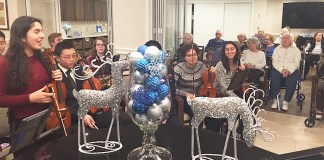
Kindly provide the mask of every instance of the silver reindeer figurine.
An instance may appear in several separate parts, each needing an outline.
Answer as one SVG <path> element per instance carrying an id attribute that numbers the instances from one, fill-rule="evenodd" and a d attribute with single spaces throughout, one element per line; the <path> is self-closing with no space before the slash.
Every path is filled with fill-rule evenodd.
<path id="1" fill-rule="evenodd" d="M 95 90 L 88 90 L 84 89 L 79 91 L 72 91 L 77 100 L 80 106 L 78 113 L 79 120 L 78 123 L 78 139 L 79 151 L 84 153 L 91 154 L 97 154 L 98 152 L 90 152 L 96 147 L 103 149 L 108 149 L 104 152 L 99 152 L 100 153 L 108 153 L 116 151 L 123 147 L 120 142 L 119 123 L 119 105 L 126 92 L 125 83 L 124 85 L 122 70 L 128 68 L 128 60 L 125 60 L 114 62 L 111 59 L 107 58 L 107 60 L 102 60 L 106 64 L 110 64 L 112 72 L 112 84 L 110 88 L 106 90 L 101 91 Z M 85 131 L 85 127 L 83 119 L 88 112 L 92 106 L 96 106 L 98 108 L 103 108 L 110 107 L 112 110 L 112 120 L 107 134 L 106 141 L 98 141 L 105 144 L 103 146 L 99 146 L 97 142 L 87 142 Z M 116 120 L 117 130 L 117 134 L 118 142 L 110 141 L 109 140 L 110 135 L 113 123 L 115 118 Z M 82 128 L 84 144 L 81 144 L 80 129 L 81 125 L 80 124 L 80 120 L 82 123 Z M 85 146 L 86 150 L 82 149 Z M 118 146 L 117 148 L 110 148 Z"/>
<path id="2" fill-rule="evenodd" d="M 262 104 L 262 100 L 253 98 L 258 90 L 264 94 L 262 90 L 251 88 L 247 89 L 252 91 L 250 95 L 245 103 L 245 93 L 243 98 L 233 97 L 214 98 L 202 97 L 196 97 L 191 100 L 188 96 L 187 101 L 191 107 L 194 115 L 191 121 L 192 127 L 192 133 L 191 152 L 193 160 L 197 158 L 202 159 L 211 159 L 203 156 L 206 155 L 201 153 L 200 142 L 199 138 L 198 129 L 199 124 L 203 121 L 205 117 L 218 118 L 227 118 L 228 122 L 228 130 L 224 147 L 222 155 L 218 154 L 214 154 L 213 156 L 221 156 L 223 160 L 224 158 L 229 159 L 237 159 L 237 147 L 236 138 L 237 118 L 239 114 L 243 122 L 244 128 L 243 133 L 243 137 L 246 143 L 250 147 L 254 146 L 253 145 L 256 134 L 256 131 L 260 131 L 261 134 L 266 141 L 271 141 L 275 137 L 275 133 L 273 131 L 269 131 L 268 128 L 265 129 L 261 127 L 261 123 L 264 119 L 257 117 L 258 111 L 265 111 L 259 109 Z M 234 139 L 234 158 L 225 155 L 230 134 L 232 132 Z M 196 135 L 198 151 L 198 155 L 196 157 L 194 154 L 194 130 L 196 130 Z M 258 106 L 257 106 L 252 109 L 252 107 L 256 102 L 260 102 Z"/>

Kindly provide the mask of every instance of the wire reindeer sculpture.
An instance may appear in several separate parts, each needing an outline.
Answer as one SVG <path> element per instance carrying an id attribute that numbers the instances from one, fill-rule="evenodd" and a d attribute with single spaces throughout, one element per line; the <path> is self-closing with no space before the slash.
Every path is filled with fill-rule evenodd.
<path id="1" fill-rule="evenodd" d="M 77 100 L 80 106 L 78 112 L 78 143 L 80 152 L 88 154 L 109 153 L 117 151 L 123 147 L 120 141 L 119 118 L 119 105 L 126 92 L 125 83 L 124 85 L 122 70 L 128 68 L 128 60 L 124 60 L 113 62 L 111 58 L 106 57 L 106 61 L 103 57 L 100 61 L 105 62 L 99 66 L 94 66 L 97 68 L 95 72 L 86 76 L 80 76 L 75 74 L 75 71 L 73 71 L 76 76 L 76 79 L 84 80 L 93 77 L 98 70 L 106 64 L 110 64 L 111 68 L 112 84 L 110 88 L 102 91 L 95 90 L 91 90 L 83 89 L 79 91 L 73 90 L 73 94 Z M 110 107 L 112 111 L 112 120 L 109 127 L 106 139 L 105 141 L 87 142 L 87 138 L 85 130 L 85 125 L 83 119 L 93 105 L 99 108 L 105 108 Z M 116 119 L 117 135 L 117 142 L 113 141 L 109 141 L 111 130 L 115 119 Z M 81 128 L 83 135 L 83 144 L 81 144 Z M 101 149 L 99 152 L 95 151 L 96 147 Z M 95 62 L 95 58 L 91 63 Z M 99 144 L 105 144 L 103 146 Z M 78 67 L 74 69 L 79 69 Z M 80 121 L 82 122 L 80 125 Z"/>
<path id="2" fill-rule="evenodd" d="M 204 160 L 206 159 L 213 160 L 207 156 L 220 156 L 224 159 L 238 159 L 237 154 L 236 132 L 238 117 L 239 114 L 244 124 L 243 137 L 248 147 L 252 147 L 253 145 L 257 130 L 265 141 L 272 141 L 275 137 L 275 132 L 271 131 L 267 128 L 261 127 L 261 122 L 265 120 L 257 116 L 259 112 L 264 110 L 259 108 L 263 102 L 259 99 L 255 99 L 256 92 L 262 92 L 264 97 L 264 93 L 262 90 L 254 88 L 249 88 L 244 92 L 243 99 L 238 97 L 208 98 L 210 97 L 196 97 L 191 99 L 187 96 L 187 102 L 191 107 L 194 115 L 191 121 L 192 127 L 191 155 L 193 160 L 197 159 Z M 228 131 L 226 137 L 224 148 L 222 154 L 202 154 L 201 152 L 199 136 L 198 131 L 199 124 L 203 121 L 205 117 L 216 118 L 227 118 L 228 122 Z M 231 131 L 234 138 L 234 158 L 226 155 L 227 146 L 229 138 Z M 194 136 L 196 132 L 197 145 L 198 149 L 198 155 L 194 155 Z M 245 102 L 247 92 L 251 92 L 249 96 Z M 258 102 L 259 104 L 252 109 L 253 106 L 257 104 Z"/>

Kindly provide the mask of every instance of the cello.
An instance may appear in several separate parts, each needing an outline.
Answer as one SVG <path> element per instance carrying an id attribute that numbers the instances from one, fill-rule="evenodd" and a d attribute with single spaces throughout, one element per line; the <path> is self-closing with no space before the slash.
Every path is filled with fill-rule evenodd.
<path id="1" fill-rule="evenodd" d="M 59 125 L 60 125 L 63 130 L 65 136 L 69 135 L 68 134 L 67 130 L 71 127 L 71 114 L 67 107 L 65 103 L 65 99 L 67 95 L 66 88 L 64 84 L 62 82 L 58 81 L 53 81 L 53 82 L 47 85 L 47 87 L 46 92 L 53 93 L 55 93 L 55 95 L 52 99 L 51 112 L 47 121 L 46 126 L 46 130 L 48 130 L 53 129 Z M 54 59 L 50 56 L 47 57 L 50 61 L 54 70 L 57 70 L 58 68 L 57 64 Z"/>
<path id="2" fill-rule="evenodd" d="M 199 95 L 203 97 L 208 97 L 212 98 L 216 97 L 216 90 L 213 86 L 213 84 L 216 78 L 216 76 L 215 72 L 210 71 L 211 65 L 211 60 L 209 60 L 209 65 L 208 70 L 203 71 L 202 73 L 202 77 L 203 83 L 199 91 Z"/>

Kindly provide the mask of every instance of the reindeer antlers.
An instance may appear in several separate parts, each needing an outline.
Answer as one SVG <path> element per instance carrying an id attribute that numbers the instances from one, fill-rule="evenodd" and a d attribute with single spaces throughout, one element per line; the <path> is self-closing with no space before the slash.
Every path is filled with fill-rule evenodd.
<path id="1" fill-rule="evenodd" d="M 100 61 L 104 63 L 97 65 L 94 63 L 98 60 L 96 59 L 92 59 L 91 62 L 91 66 L 94 68 L 96 68 L 96 70 L 90 74 L 86 75 L 87 76 L 79 75 L 75 72 L 75 71 L 79 70 L 81 65 L 76 65 L 72 70 L 73 74 L 74 74 L 76 79 L 81 80 L 86 80 L 94 76 L 99 70 L 101 68 L 105 65 L 107 64 L 114 65 L 112 58 L 114 56 L 114 52 L 113 54 L 110 49 L 112 48 L 115 53 L 116 46 L 112 43 L 109 43 L 107 46 L 108 51 L 105 54 L 105 56 L 100 57 Z M 83 67 L 83 70 L 85 70 L 85 67 Z"/>
<path id="2" fill-rule="evenodd" d="M 276 133 L 273 131 L 269 131 L 271 130 L 267 127 L 262 127 L 261 123 L 267 121 L 260 117 L 259 118 L 258 114 L 263 111 L 265 112 L 265 110 L 260 108 L 261 105 L 262 107 L 263 102 L 261 99 L 257 99 L 255 98 L 256 92 L 261 92 L 262 94 L 262 98 L 265 94 L 264 91 L 253 86 L 250 87 L 252 88 L 249 88 L 244 92 L 243 99 L 245 99 L 246 95 L 248 92 L 248 90 L 252 90 L 251 94 L 250 95 L 247 100 L 247 103 L 252 113 L 254 120 L 255 118 L 255 123 L 253 126 L 253 128 L 254 130 L 259 132 L 264 141 L 271 141 L 276 137 Z M 256 103 L 256 102 L 260 102 L 261 103 L 256 106 L 254 106 Z M 253 106 L 255 107 L 253 109 Z"/>

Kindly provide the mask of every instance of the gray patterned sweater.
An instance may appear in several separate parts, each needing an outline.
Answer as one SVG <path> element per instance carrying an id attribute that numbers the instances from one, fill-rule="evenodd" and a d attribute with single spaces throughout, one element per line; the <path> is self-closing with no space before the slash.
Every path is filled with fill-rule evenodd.
<path id="1" fill-rule="evenodd" d="M 202 73 L 206 68 L 203 62 L 197 61 L 194 67 L 188 67 L 185 61 L 176 65 L 174 69 L 175 76 L 174 76 L 176 84 L 176 94 L 182 96 L 186 96 L 187 93 L 196 94 L 196 96 L 202 84 Z"/>

